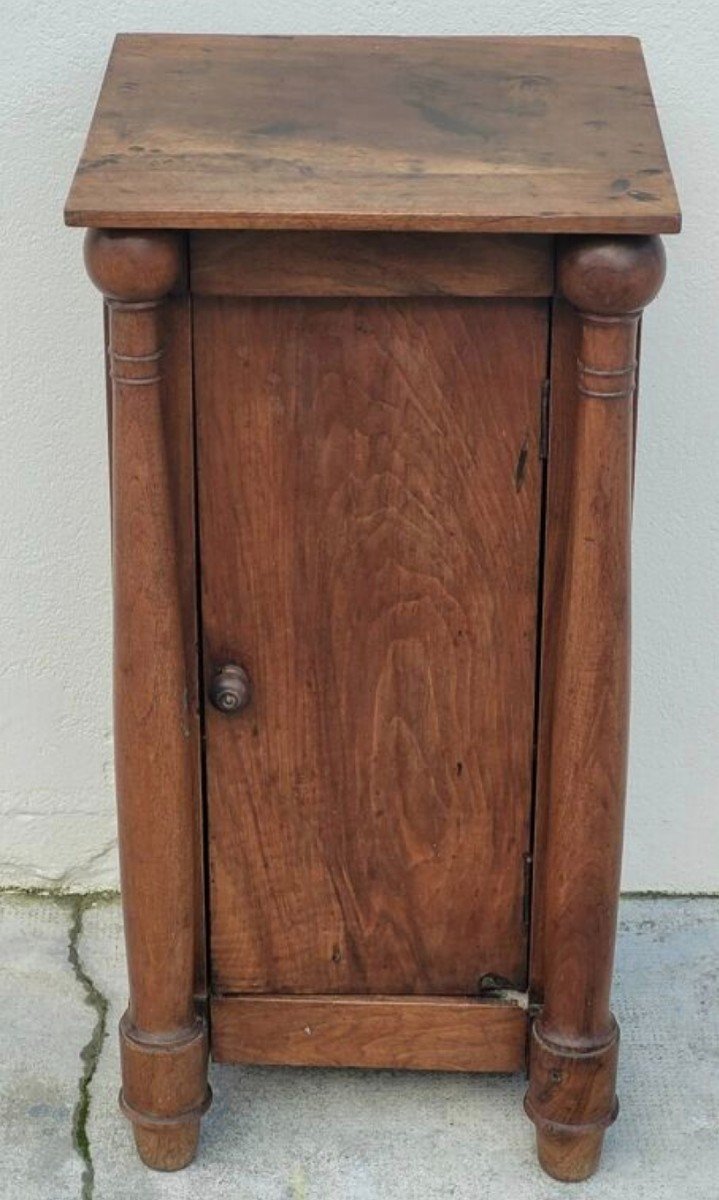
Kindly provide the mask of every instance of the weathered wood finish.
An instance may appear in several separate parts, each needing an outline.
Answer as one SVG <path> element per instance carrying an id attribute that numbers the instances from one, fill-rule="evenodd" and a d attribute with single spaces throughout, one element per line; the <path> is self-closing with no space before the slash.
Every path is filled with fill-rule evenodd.
<path id="1" fill-rule="evenodd" d="M 548 482 L 542 590 L 541 681 L 538 699 L 539 715 L 535 817 L 530 969 L 530 992 L 534 1003 L 540 1003 L 543 995 L 544 900 L 546 848 L 551 791 L 551 737 L 556 673 L 563 653 L 561 622 L 559 618 L 567 561 L 567 531 L 572 504 L 578 416 L 581 410 L 577 402 L 577 367 L 582 329 L 581 315 L 562 296 L 554 300 L 551 327 L 551 400 L 548 424 Z M 637 435 L 639 347 L 642 317 L 637 324 L 637 358 L 633 405 L 633 461 Z"/>
<path id="2" fill-rule="evenodd" d="M 541 301 L 363 301 L 235 300 L 199 298 L 194 303 L 205 669 L 233 660 L 248 670 L 254 690 L 251 706 L 233 720 L 208 707 L 206 722 L 214 985 L 219 991 L 471 995 L 488 972 L 523 988 L 526 982 L 525 857 L 529 847 L 540 492 L 539 427 L 547 332 L 547 304 Z"/>
<path id="3" fill-rule="evenodd" d="M 195 872 L 195 992 L 199 1001 L 204 1001 L 207 989 L 207 965 L 204 863 L 204 837 L 201 783 L 202 772 L 199 712 L 197 577 L 195 514 L 194 416 L 192 386 L 191 328 L 190 299 L 186 287 L 182 286 L 164 299 L 162 310 L 162 375 L 167 401 L 163 408 L 170 494 L 174 521 L 187 691 L 187 723 L 192 744 L 193 795 L 195 799 L 196 829 L 194 840 Z M 107 302 L 103 306 L 103 326 L 105 338 L 106 400 L 110 494 L 112 499 L 112 469 L 113 387 L 110 342 L 111 310 Z"/>
<path id="4" fill-rule="evenodd" d="M 567 530 L 572 501 L 577 418 L 580 410 L 576 402 L 576 368 L 581 330 L 581 316 L 561 297 L 556 297 L 553 304 L 551 327 L 550 397 L 547 434 L 548 463 L 542 586 L 542 618 L 540 666 L 541 675 L 538 697 L 537 776 L 535 806 L 529 976 L 530 993 L 534 1003 L 541 1003 L 543 994 L 544 954 L 545 870 L 551 788 L 550 758 L 555 679 L 562 652 L 559 615 L 566 566 Z"/>
<path id="5" fill-rule="evenodd" d="M 481 297 L 544 297 L 552 294 L 554 284 L 553 239 L 541 236 L 421 234 L 232 231 L 194 233 L 190 239 L 191 285 L 194 294 L 241 296 L 336 296 L 383 297 L 447 295 Z"/>
<path id="6" fill-rule="evenodd" d="M 166 404 L 163 377 L 165 297 L 182 275 L 181 239 L 167 233 L 114 235 L 92 231 L 85 240 L 88 273 L 107 299 L 109 336 L 108 356 L 112 383 L 112 476 L 116 774 L 120 849 L 130 1000 L 121 1028 L 124 1110 L 133 1120 L 138 1149 L 148 1164 L 168 1170 L 183 1166 L 195 1153 L 201 1112 L 207 1105 L 205 1020 L 195 1011 L 194 991 L 198 970 L 198 883 L 196 743 L 193 739 L 194 653 L 187 663 L 188 564 L 181 561 L 176 520 L 185 521 L 185 551 L 192 526 L 188 498 L 178 496 L 178 482 L 188 483 L 186 408 Z"/>
<path id="7" fill-rule="evenodd" d="M 200 699 L 199 695 L 197 594 L 198 564 L 196 560 L 194 426 L 191 342 L 192 338 L 190 300 L 184 273 L 178 290 L 167 297 L 162 308 L 162 374 L 164 391 L 163 420 L 177 562 L 187 696 L 187 725 L 191 746 L 193 808 L 195 816 L 194 853 L 195 898 L 194 911 L 195 935 L 195 993 L 198 1001 L 203 1002 L 207 991 L 207 968 L 204 862 L 204 837 L 201 786 L 202 772 L 199 715 Z"/>
<path id="8" fill-rule="evenodd" d="M 112 488 L 117 796 L 131 1004 L 121 1022 L 122 1098 L 145 1163 L 173 1170 L 192 1160 L 207 1103 L 208 1010 L 219 1061 L 454 1070 L 530 1070 L 525 1108 L 536 1125 L 540 1163 L 557 1179 L 582 1180 L 597 1167 L 605 1131 L 616 1115 L 618 1032 L 609 1004 L 621 853 L 629 694 L 629 564 L 639 322 L 664 277 L 659 233 L 679 229 L 680 216 L 638 41 L 631 38 L 243 38 L 145 35 L 119 36 L 66 209 L 67 223 L 90 225 L 85 262 L 105 298 Z M 208 852 L 210 911 L 204 912 L 203 852 Z M 206 772 L 208 825 L 204 830 L 200 782 Z"/>
<path id="9" fill-rule="evenodd" d="M 679 229 L 679 211 L 639 43 L 635 38 L 433 38 L 221 37 L 132 34 L 117 38 L 86 147 L 67 202 L 66 221 L 79 225 L 181 228 L 332 229 L 547 233 L 661 233 Z"/>
<path id="10" fill-rule="evenodd" d="M 213 1059 L 222 1062 L 307 1066 L 324 1066 L 454 1071 L 514 1072 L 524 1067 L 528 1013 L 518 1003 L 450 998 L 402 997 L 268 996 L 214 997 L 211 1004 Z"/>
<path id="11" fill-rule="evenodd" d="M 543 1005 L 533 1028 L 527 1110 L 537 1126 L 539 1157 L 547 1172 L 565 1181 L 587 1178 L 597 1167 L 604 1130 L 616 1116 L 615 1084 L 618 1031 L 609 1007 L 620 873 L 629 707 L 630 561 L 634 397 L 637 331 L 641 309 L 654 297 L 663 280 L 664 258 L 658 238 L 600 239 L 571 240 L 560 248 L 558 285 L 580 315 L 580 337 L 574 387 L 576 407 L 570 490 L 566 502 L 563 568 L 554 616 L 558 642 L 552 662 L 551 720 L 548 771 L 550 796 L 543 834 L 541 946 Z"/>

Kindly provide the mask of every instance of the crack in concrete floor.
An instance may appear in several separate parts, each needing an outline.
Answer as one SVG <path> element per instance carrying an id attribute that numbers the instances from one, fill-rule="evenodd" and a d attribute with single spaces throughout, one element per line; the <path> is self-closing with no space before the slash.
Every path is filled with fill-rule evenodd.
<path id="1" fill-rule="evenodd" d="M 568 1189 L 542 1175 L 536 1164 L 533 1131 L 521 1112 L 522 1078 L 391 1072 L 211 1067 L 215 1102 L 204 1122 L 198 1159 L 186 1170 L 170 1176 L 149 1172 L 137 1159 L 129 1126 L 118 1112 L 119 1046 L 106 1030 L 115 1027 L 127 998 L 120 906 L 96 896 L 15 901 L 0 895 L 0 1000 L 6 1044 L 0 1059 L 0 1200 L 171 1200 L 299 1200 L 468 1200 L 480 1183 L 484 1200 L 568 1200 Z M 623 1114 L 608 1135 L 601 1171 L 575 1194 L 587 1200 L 681 1200 L 719 1200 L 719 902 L 708 898 L 688 899 L 624 899 L 621 908 L 615 1007 L 623 1032 L 619 1087 Z"/>
<path id="2" fill-rule="evenodd" d="M 72 1116 L 72 1142 L 83 1163 L 81 1200 L 93 1200 L 95 1177 L 95 1172 L 88 1130 L 88 1124 L 91 1100 L 91 1085 L 96 1072 L 105 1039 L 107 1035 L 107 1019 L 109 1002 L 83 967 L 79 949 L 83 926 L 83 921 L 85 910 L 96 901 L 96 897 L 90 895 L 72 897 L 71 918 L 68 941 L 68 959 L 76 979 L 84 991 L 84 1003 L 94 1011 L 96 1018 L 90 1038 L 80 1051 L 82 1069 L 78 1082 L 78 1097 Z"/>

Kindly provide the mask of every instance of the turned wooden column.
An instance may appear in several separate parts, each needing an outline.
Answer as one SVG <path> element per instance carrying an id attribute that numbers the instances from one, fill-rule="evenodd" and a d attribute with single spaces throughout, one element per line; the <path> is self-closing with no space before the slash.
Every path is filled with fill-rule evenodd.
<path id="1" fill-rule="evenodd" d="M 546 845 L 544 919 L 544 1004 L 532 1030 L 529 1086 L 525 1107 L 536 1126 L 540 1162 L 548 1173 L 562 1180 L 582 1180 L 597 1169 L 604 1133 L 617 1114 L 615 1087 L 619 1032 L 609 1007 L 620 877 L 628 730 L 630 654 L 630 546 L 634 394 L 638 325 L 642 310 L 658 292 L 664 276 L 664 252 L 657 237 L 582 238 L 559 243 L 558 289 L 579 313 L 580 333 L 576 380 L 577 427 L 566 542 L 566 564 L 558 620 L 560 644 L 552 713 L 550 794 Z"/>
<path id="2" fill-rule="evenodd" d="M 113 526 L 115 754 L 121 874 L 130 992 L 130 1004 L 120 1024 L 123 1085 L 120 1105 L 132 1122 L 139 1153 L 148 1166 L 168 1170 L 184 1167 L 195 1155 L 201 1114 L 208 1107 L 206 1026 L 193 998 L 195 816 L 188 704 L 188 673 L 183 649 L 177 543 L 171 498 L 171 475 L 164 405 L 172 402 L 163 384 L 163 300 L 183 275 L 182 238 L 169 232 L 88 231 L 84 255 L 89 276 L 105 296 L 108 310 L 109 366 L 112 383 L 112 522 Z"/>

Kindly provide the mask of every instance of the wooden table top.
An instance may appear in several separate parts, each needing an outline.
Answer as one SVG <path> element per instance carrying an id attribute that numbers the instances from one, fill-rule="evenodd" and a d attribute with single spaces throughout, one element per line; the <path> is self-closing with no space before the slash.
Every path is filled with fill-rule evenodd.
<path id="1" fill-rule="evenodd" d="M 393 230 L 633 234 L 677 232 L 682 221 L 638 39 L 622 37 L 436 38 L 354 37 L 257 37 L 253 36 L 118 35 L 65 211 L 67 224 L 96 227 Z"/>

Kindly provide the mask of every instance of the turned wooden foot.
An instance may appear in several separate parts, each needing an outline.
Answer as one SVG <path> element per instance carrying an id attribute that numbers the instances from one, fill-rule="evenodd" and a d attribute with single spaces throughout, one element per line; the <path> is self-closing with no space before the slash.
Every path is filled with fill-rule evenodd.
<path id="1" fill-rule="evenodd" d="M 616 1118 L 618 1107 L 615 1090 L 618 1055 L 619 1030 L 611 1015 L 605 1036 L 570 1043 L 555 1040 L 552 1034 L 543 1032 L 541 1016 L 533 1026 L 530 1045 L 530 1076 L 525 1108 L 537 1129 L 537 1147 L 540 1164 L 547 1173 L 559 1180 L 569 1182 L 584 1180 L 594 1173 L 599 1164 L 605 1130 Z"/>
<path id="2" fill-rule="evenodd" d="M 597 1170 L 600 1160 L 605 1130 L 590 1130 L 586 1131 L 567 1129 L 537 1129 L 537 1150 L 539 1162 L 544 1171 L 552 1177 L 563 1182 L 578 1182 L 587 1179 Z"/>
<path id="3" fill-rule="evenodd" d="M 150 1127 L 134 1124 L 133 1128 L 135 1141 L 138 1153 L 143 1163 L 150 1168 L 161 1171 L 174 1171 L 182 1169 L 192 1162 L 196 1154 L 199 1139 L 200 1125 L 199 1118 L 182 1124 Z"/>

